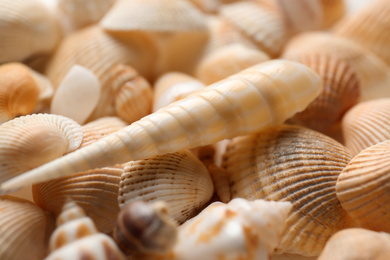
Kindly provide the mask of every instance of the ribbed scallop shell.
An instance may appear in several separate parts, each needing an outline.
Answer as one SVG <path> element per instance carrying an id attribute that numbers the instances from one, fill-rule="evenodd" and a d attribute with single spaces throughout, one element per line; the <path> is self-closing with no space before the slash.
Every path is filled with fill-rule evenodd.
<path id="1" fill-rule="evenodd" d="M 340 122 L 342 117 L 345 113 L 348 110 L 358 102 L 360 95 L 360 86 L 357 76 L 354 71 L 347 62 L 340 60 L 335 56 L 324 54 L 313 54 L 299 56 L 296 61 L 306 65 L 318 73 L 322 79 L 324 87 L 322 93 L 302 112 L 296 114 L 291 120 L 291 121 L 321 132 L 327 134 L 331 128 Z"/>
<path id="2" fill-rule="evenodd" d="M 147 80 L 140 75 L 138 73 L 135 69 L 129 66 L 121 65 L 117 65 L 112 70 L 112 89 L 115 96 L 114 100 L 116 113 L 120 118 L 130 124 L 131 123 L 138 120 L 152 112 L 153 91 L 151 86 Z"/>
<path id="3" fill-rule="evenodd" d="M 37 0 L 31 0 L 27 1 L 21 0 L 0 0 L 0 50 L 0 63 L 18 61 L 20 61 L 34 54 L 49 52 L 53 50 L 57 43 L 60 37 L 60 28 L 55 18 L 41 1 Z"/>
<path id="4" fill-rule="evenodd" d="M 281 50 L 287 39 L 287 33 L 281 16 L 277 13 L 272 12 L 264 8 L 258 3 L 247 1 L 243 1 L 222 6 L 219 14 L 237 28 L 244 35 L 252 40 L 263 51 L 272 57 L 277 56 Z"/>
<path id="5" fill-rule="evenodd" d="M 390 141 L 388 140 L 372 146 L 362 151 L 354 157 L 342 171 L 338 179 L 336 186 L 336 194 L 342 206 L 348 213 L 361 227 L 378 231 L 390 232 L 390 157 Z"/>
<path id="6" fill-rule="evenodd" d="M 46 241 L 46 233 L 49 226 L 44 211 L 32 203 L 28 201 L 9 196 L 1 196 L 0 201 L 0 259 L 8 260 L 9 259 L 23 259 L 40 260 L 44 258 L 47 252 Z"/>
<path id="7" fill-rule="evenodd" d="M 8 63 L 0 66 L 0 124 L 21 115 L 25 115 L 31 113 L 34 109 L 37 103 L 39 97 L 40 89 L 29 68 L 21 63 L 15 63 Z"/>
<path id="8" fill-rule="evenodd" d="M 312 130 L 300 126 L 288 125 L 281 125 L 255 134 L 235 138 L 228 146 L 224 158 L 223 165 L 230 174 L 231 192 L 232 198 L 242 197 L 250 200 L 261 199 L 280 201 L 289 201 L 293 204 L 293 208 L 288 217 L 286 227 L 282 235 L 281 241 L 277 248 L 280 253 L 284 252 L 312 256 L 318 255 L 331 235 L 340 230 L 349 226 L 353 222 L 341 206 L 336 196 L 336 191 L 335 187 L 338 176 L 352 157 L 346 148 L 331 138 Z"/>
<path id="9" fill-rule="evenodd" d="M 200 160 L 188 150 L 155 157 L 147 159 L 129 162 L 126 166 L 124 172 L 121 177 L 118 200 L 121 208 L 128 203 L 137 200 L 151 201 L 162 200 L 166 202 L 170 208 L 171 216 L 181 223 L 195 215 L 212 197 L 214 190 L 213 184 L 210 176 L 206 168 Z"/>
<path id="10" fill-rule="evenodd" d="M 205 56 L 199 63 L 195 71 L 195 76 L 201 81 L 207 85 L 209 85 L 218 81 L 226 78 L 242 70 L 262 62 L 269 60 L 269 56 L 265 53 L 259 50 L 250 48 L 245 46 L 241 44 L 235 43 L 237 44 L 230 44 L 219 48 Z"/>
<path id="11" fill-rule="evenodd" d="M 47 162 L 59 157 L 76 149 L 80 146 L 82 139 L 82 133 L 81 126 L 71 119 L 62 116 L 47 114 L 34 114 L 16 118 L 5 123 L 0 126 L 0 162 L 0 183 L 12 178 L 19 174 L 39 166 Z"/>
<path id="12" fill-rule="evenodd" d="M 388 33 L 390 30 L 390 2 L 387 0 L 376 0 L 374 1 L 370 1 L 365 7 L 360 9 L 346 17 L 338 23 L 334 29 L 334 33 L 340 36 L 345 37 L 359 43 L 369 49 L 390 65 L 390 51 L 388 47 L 390 44 L 390 34 Z"/>
<path id="13" fill-rule="evenodd" d="M 384 98 L 382 99 L 377 99 L 360 103 L 349 110 L 342 119 L 342 130 L 345 144 L 350 150 L 353 155 L 357 154 L 365 148 L 390 139 L 390 98 Z"/>

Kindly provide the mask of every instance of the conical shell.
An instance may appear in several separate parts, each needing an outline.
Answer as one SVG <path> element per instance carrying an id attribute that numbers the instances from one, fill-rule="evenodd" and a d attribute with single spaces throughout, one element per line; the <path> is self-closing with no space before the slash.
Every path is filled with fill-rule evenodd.
<path id="1" fill-rule="evenodd" d="M 297 61 L 306 65 L 318 73 L 322 78 L 324 87 L 322 93 L 302 112 L 296 114 L 291 120 L 291 121 L 326 134 L 330 131 L 332 127 L 339 123 L 345 112 L 358 103 L 360 95 L 360 86 L 357 76 L 354 71 L 347 62 L 340 60 L 334 56 L 323 54 L 307 54 L 298 57 Z"/>
<path id="2" fill-rule="evenodd" d="M 46 233 L 49 226 L 44 211 L 29 201 L 9 196 L 1 196 L 0 201 L 0 259 L 8 260 L 15 259 L 23 259 L 40 260 L 44 258 L 47 252 L 46 242 L 47 243 Z"/>
<path id="3" fill-rule="evenodd" d="M 231 192 L 232 198 L 242 197 L 250 200 L 261 199 L 280 201 L 289 201 L 293 204 L 293 208 L 287 219 L 287 224 L 277 249 L 279 253 L 285 252 L 309 256 L 318 255 L 331 235 L 338 231 L 351 225 L 353 221 L 343 209 L 336 196 L 336 182 L 339 175 L 352 157 L 347 148 L 330 138 L 315 131 L 300 126 L 288 125 L 282 125 L 255 134 L 234 138 L 225 152 L 223 165 L 230 174 Z"/>
<path id="4" fill-rule="evenodd" d="M 300 34 L 289 40 L 284 49 L 283 57 L 292 59 L 303 54 L 316 53 L 322 53 L 336 56 L 339 59 L 348 62 L 348 63 L 358 76 L 361 88 L 361 92 L 360 101 L 364 101 L 374 99 L 386 97 L 390 97 L 390 88 L 388 87 L 390 84 L 390 67 L 372 52 L 353 41 L 333 34 L 322 32 L 310 32 Z"/>
<path id="5" fill-rule="evenodd" d="M 251 67 L 212 85 L 141 119 L 91 145 L 82 148 L 53 162 L 29 172 L 1 185 L 2 193 L 17 187 L 48 180 L 95 168 L 156 156 L 205 145 L 242 135 L 256 132 L 281 123 L 303 109 L 320 94 L 322 86 L 321 80 L 317 73 L 302 64 L 284 60 L 273 60 Z"/>
<path id="6" fill-rule="evenodd" d="M 243 1 L 222 6 L 220 10 L 220 15 L 232 24 L 244 35 L 252 40 L 262 51 L 266 52 L 269 56 L 274 57 L 278 55 L 287 39 L 287 33 L 281 16 L 277 13 L 272 12 L 264 8 L 260 4 L 249 1 Z"/>
<path id="7" fill-rule="evenodd" d="M 390 235 L 383 232 L 374 232 L 369 230 L 358 228 L 353 228 L 347 229 L 338 232 L 329 239 L 324 249 L 318 258 L 318 260 L 355 260 L 360 259 L 385 260 L 390 258 Z"/>
<path id="8" fill-rule="evenodd" d="M 151 86 L 147 80 L 140 75 L 138 73 L 135 69 L 129 66 L 121 65 L 116 65 L 112 71 L 112 88 L 115 96 L 114 100 L 115 106 L 115 110 L 118 116 L 129 124 L 138 120 L 152 112 L 153 91 Z"/>
<path id="9" fill-rule="evenodd" d="M 345 37 L 359 43 L 360 44 L 369 49 L 390 65 L 390 51 L 388 47 L 390 44 L 390 34 L 388 33 L 390 30 L 390 2 L 386 0 L 375 0 L 366 5 L 365 8 L 361 8 L 355 12 L 346 17 L 338 23 L 334 29 L 334 33 L 340 36 Z"/>
<path id="10" fill-rule="evenodd" d="M 382 99 L 377 99 L 360 103 L 349 110 L 342 119 L 342 130 L 345 144 L 354 156 L 364 149 L 376 144 L 390 139 L 390 98 L 384 98 Z"/>
<path id="11" fill-rule="evenodd" d="M 0 162 L 0 183 L 12 178 L 23 172 L 36 167 L 61 156 L 74 150 L 80 146 L 82 139 L 82 131 L 81 126 L 74 121 L 62 116 L 47 114 L 34 114 L 16 118 L 5 123 L 0 126 Z"/>
<path id="12" fill-rule="evenodd" d="M 138 200 L 151 201 L 161 200 L 166 202 L 170 208 L 171 216 L 181 223 L 194 216 L 211 198 L 214 192 L 213 184 L 207 169 L 199 159 L 188 150 L 182 150 L 184 151 L 164 155 L 142 160 L 132 161 L 127 164 L 121 178 L 118 197 L 119 205 L 122 209 L 128 203 Z"/>
<path id="13" fill-rule="evenodd" d="M 389 161 L 390 155 L 390 141 L 388 140 L 372 146 L 362 151 L 354 157 L 342 171 L 338 179 L 336 186 L 336 190 L 337 196 L 342 206 L 348 213 L 361 227 L 378 231 L 390 232 L 390 205 L 389 201 L 390 197 L 390 165 Z"/>
<path id="14" fill-rule="evenodd" d="M 34 54 L 49 52 L 53 50 L 60 38 L 61 30 L 54 16 L 40 0 L 30 0 L 27 2 L 23 0 L 15 0 L 11 1 L 7 0 L 0 0 L 0 47 L 1 51 L 0 56 L 0 63 L 18 61 L 20 61 Z"/>

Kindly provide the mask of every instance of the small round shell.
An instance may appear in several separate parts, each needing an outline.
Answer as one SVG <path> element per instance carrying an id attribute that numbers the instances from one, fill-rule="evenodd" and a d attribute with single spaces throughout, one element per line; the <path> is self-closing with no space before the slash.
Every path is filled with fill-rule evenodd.
<path id="1" fill-rule="evenodd" d="M 118 198 L 121 209 L 128 203 L 137 200 L 151 201 L 162 200 L 168 204 L 172 217 L 181 223 L 193 216 L 211 199 L 214 191 L 212 180 L 206 168 L 200 160 L 188 150 L 155 157 L 153 158 L 129 162 L 126 166 L 121 178 Z"/>
<path id="2" fill-rule="evenodd" d="M 390 141 L 388 140 L 372 146 L 362 151 L 354 157 L 342 171 L 338 179 L 336 186 L 336 190 L 337 196 L 342 206 L 348 213 L 361 227 L 378 231 L 390 232 L 390 205 L 389 201 L 390 195 Z"/>

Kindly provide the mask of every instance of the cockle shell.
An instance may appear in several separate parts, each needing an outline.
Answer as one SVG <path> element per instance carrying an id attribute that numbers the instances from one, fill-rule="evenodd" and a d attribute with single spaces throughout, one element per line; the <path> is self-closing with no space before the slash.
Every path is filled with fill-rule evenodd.
<path id="1" fill-rule="evenodd" d="M 281 125 L 250 135 L 234 138 L 228 146 L 224 157 L 223 166 L 229 173 L 231 192 L 232 198 L 242 197 L 250 200 L 261 199 L 280 201 L 290 201 L 294 207 L 288 216 L 286 227 L 283 232 L 280 243 L 277 248 L 279 253 L 284 252 L 309 256 L 314 256 L 319 254 L 330 236 L 336 232 L 353 224 L 352 220 L 341 206 L 336 196 L 336 182 L 339 175 L 352 157 L 347 148 L 330 138 L 318 132 L 297 125 Z"/>
<path id="2" fill-rule="evenodd" d="M 29 172 L 1 185 L 2 192 L 18 187 L 69 175 L 73 173 L 110 165 L 146 158 L 210 144 L 226 139 L 255 132 L 281 123 L 303 109 L 318 96 L 322 88 L 322 84 L 319 75 L 304 65 L 294 62 L 283 60 L 273 60 L 251 67 L 199 91 L 139 120 L 91 145 L 82 148 L 53 162 Z"/>
<path id="3" fill-rule="evenodd" d="M 259 50 L 250 48 L 238 43 L 234 44 L 230 44 L 219 48 L 205 56 L 199 63 L 196 68 L 195 72 L 195 76 L 201 81 L 207 85 L 214 83 L 247 68 L 270 59 L 267 54 Z"/>
<path id="4" fill-rule="evenodd" d="M 171 216 L 181 223 L 194 216 L 211 198 L 214 192 L 213 184 L 207 169 L 199 159 L 187 149 L 182 151 L 168 154 L 146 159 L 128 162 L 121 177 L 118 200 L 122 209 L 126 204 L 137 200 L 152 201 L 161 200 L 166 202 L 170 209 Z"/>
<path id="5" fill-rule="evenodd" d="M 389 201 L 390 195 L 390 167 L 389 163 L 390 151 L 390 141 L 388 140 L 372 146 L 358 153 L 348 164 L 343 170 L 338 178 L 336 186 L 336 194 L 342 206 L 348 213 L 361 227 L 378 231 L 390 232 L 390 205 Z"/>
<path id="6" fill-rule="evenodd" d="M 29 201 L 9 196 L 0 196 L 0 259 L 8 260 L 15 259 L 22 259 L 41 260 L 46 255 L 47 249 L 47 239 L 46 234 L 51 231 L 50 228 L 50 218 L 45 215 L 44 211 Z"/>
<path id="7" fill-rule="evenodd" d="M 261 50 L 267 53 L 269 56 L 274 57 L 278 55 L 287 39 L 287 32 L 283 22 L 282 18 L 278 13 L 272 12 L 264 8 L 259 3 L 248 1 L 242 1 L 240 2 L 224 5 L 220 8 L 219 14 L 233 25 L 244 35 L 252 40 L 257 46 Z"/>
<path id="8" fill-rule="evenodd" d="M 40 0 L 30 0 L 27 2 L 23 0 L 0 0 L 0 47 L 1 51 L 0 56 L 0 63 L 20 61 L 34 54 L 51 52 L 58 42 L 61 33 L 60 28 L 54 16 Z"/>
<path id="9" fill-rule="evenodd" d="M 125 260 L 124 256 L 112 238 L 107 235 L 98 232 L 92 220 L 86 216 L 83 210 L 77 204 L 72 201 L 65 204 L 61 213 L 57 220 L 57 227 L 52 234 L 50 238 L 50 253 L 44 260 L 51 260 L 58 259 L 63 260 L 86 259 L 119 260 Z"/>
<path id="10" fill-rule="evenodd" d="M 318 258 L 318 260 L 357 260 L 359 259 L 386 260 L 390 258 L 390 236 L 388 233 L 380 232 L 375 232 L 360 228 L 350 228 L 338 232 L 329 239 L 324 249 Z"/>
<path id="11" fill-rule="evenodd" d="M 138 73 L 134 68 L 120 64 L 114 67 L 112 71 L 112 89 L 115 96 L 114 100 L 115 106 L 115 110 L 118 116 L 129 124 L 142 118 L 152 112 L 153 89 L 147 80 L 140 75 Z"/>
<path id="12" fill-rule="evenodd" d="M 76 149 L 80 146 L 82 139 L 82 133 L 81 126 L 71 119 L 61 116 L 49 114 L 34 114 L 16 118 L 5 123 L 0 126 L 0 182 L 6 181 L 19 174 L 59 157 Z"/>
<path id="13" fill-rule="evenodd" d="M 39 87 L 32 74 L 29 68 L 21 63 L 14 62 L 16 63 L 8 63 L 0 66 L 0 124 L 21 115 L 25 115 L 31 113 L 34 109 L 38 100 L 40 91 Z"/>
<path id="14" fill-rule="evenodd" d="M 376 144 L 390 139 L 390 98 L 384 98 L 382 99 L 377 99 L 360 103 L 349 110 L 342 119 L 342 131 L 346 147 L 348 147 L 354 156 L 364 149 Z"/>

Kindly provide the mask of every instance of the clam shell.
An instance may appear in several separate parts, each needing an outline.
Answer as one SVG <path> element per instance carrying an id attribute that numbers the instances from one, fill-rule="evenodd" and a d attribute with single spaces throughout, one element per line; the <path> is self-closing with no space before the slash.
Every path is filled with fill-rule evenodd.
<path id="1" fill-rule="evenodd" d="M 384 98 L 382 99 L 377 99 L 360 103 L 349 110 L 342 119 L 342 131 L 346 147 L 348 147 L 354 156 L 364 149 L 376 144 L 390 139 L 390 98 Z"/>
<path id="2" fill-rule="evenodd" d="M 389 162 L 390 152 L 390 141 L 388 140 L 372 146 L 362 151 L 353 158 L 343 170 L 339 176 L 336 186 L 336 194 L 342 206 L 348 213 L 361 227 L 378 231 L 390 232 L 390 205 L 389 201 L 390 195 L 390 166 Z"/>
<path id="3" fill-rule="evenodd" d="M 330 138 L 318 132 L 297 125 L 281 125 L 255 134 L 235 138 L 228 146 L 224 156 L 223 167 L 229 172 L 232 198 L 242 197 L 250 200 L 261 199 L 280 201 L 291 201 L 293 208 L 287 219 L 287 223 L 277 250 L 280 253 L 284 252 L 309 256 L 314 256 L 319 254 L 330 236 L 339 230 L 350 226 L 353 222 L 341 206 L 336 196 L 336 191 L 335 187 L 338 176 L 352 157 L 347 148 Z"/>
<path id="4" fill-rule="evenodd" d="M 118 199 L 120 208 L 123 208 L 126 204 L 137 200 L 152 201 L 160 200 L 165 201 L 170 209 L 171 215 L 176 220 L 181 223 L 194 216 L 212 197 L 214 190 L 213 184 L 210 176 L 206 168 L 200 160 L 188 150 L 182 150 L 184 151 L 164 155 L 142 160 L 130 161 L 126 166 L 121 178 L 119 186 L 119 194 Z"/>
<path id="5" fill-rule="evenodd" d="M 0 126 L 0 162 L 0 183 L 12 178 L 19 174 L 59 157 L 76 149 L 80 146 L 82 139 L 82 133 L 81 126 L 71 119 L 62 116 L 47 114 L 34 114 L 16 118 L 5 123 Z"/>

